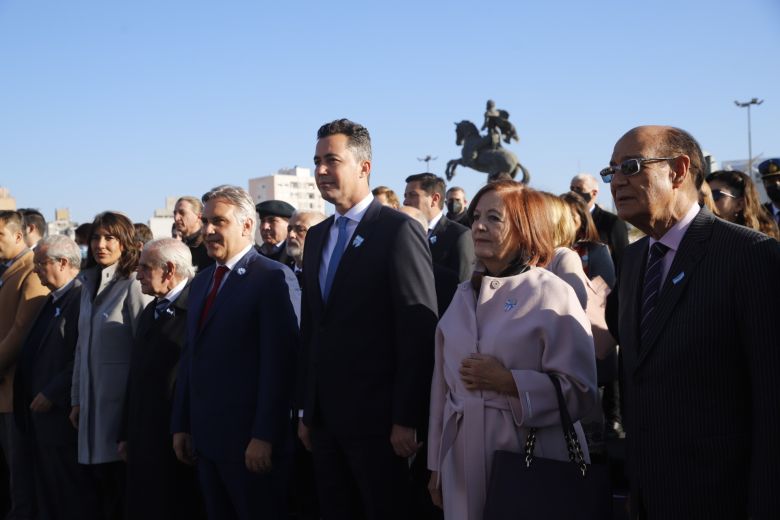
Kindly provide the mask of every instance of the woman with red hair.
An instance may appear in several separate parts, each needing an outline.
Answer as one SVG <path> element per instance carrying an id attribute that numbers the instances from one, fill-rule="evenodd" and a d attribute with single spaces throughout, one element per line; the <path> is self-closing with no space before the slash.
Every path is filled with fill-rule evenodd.
<path id="1" fill-rule="evenodd" d="M 521 452 L 530 428 L 536 429 L 536 451 L 551 459 L 569 460 L 561 425 L 555 388 L 548 374 L 554 374 L 558 379 L 571 417 L 575 422 L 589 411 L 596 401 L 596 373 L 590 324 L 574 292 L 565 282 L 543 268 L 553 255 L 553 242 L 545 214 L 546 205 L 539 193 L 513 181 L 497 181 L 480 189 L 469 208 L 477 267 L 473 280 L 461 284 L 436 330 L 435 363 L 431 394 L 428 463 L 432 473 L 429 487 L 434 503 L 443 508 L 445 519 L 481 520 L 494 451 L 501 450 Z M 589 459 L 581 425 L 574 423 L 585 458 Z"/>

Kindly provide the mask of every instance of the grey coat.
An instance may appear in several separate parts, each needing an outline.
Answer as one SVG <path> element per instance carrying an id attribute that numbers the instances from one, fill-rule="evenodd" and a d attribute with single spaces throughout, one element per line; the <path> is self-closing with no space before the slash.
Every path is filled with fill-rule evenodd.
<path id="1" fill-rule="evenodd" d="M 80 407 L 78 438 L 78 462 L 82 464 L 96 464 L 118 461 L 117 447 L 128 374 L 131 349 L 141 313 L 152 298 L 143 294 L 133 272 L 127 279 L 117 275 L 115 264 L 102 270 L 95 268 L 80 274 L 83 286 L 81 295 L 79 325 L 79 338 L 76 346 L 71 394 L 71 405 Z M 97 295 L 92 299 L 97 287 Z"/>

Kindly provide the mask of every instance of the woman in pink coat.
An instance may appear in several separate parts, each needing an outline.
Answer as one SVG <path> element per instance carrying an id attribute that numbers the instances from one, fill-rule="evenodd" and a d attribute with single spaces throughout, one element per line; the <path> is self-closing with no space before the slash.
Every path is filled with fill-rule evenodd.
<path id="1" fill-rule="evenodd" d="M 561 427 L 555 391 L 547 373 L 558 375 L 571 418 L 575 421 L 589 412 L 596 399 L 596 368 L 590 324 L 580 303 L 570 286 L 542 267 L 552 256 L 553 246 L 544 204 L 540 194 L 513 181 L 501 181 L 484 186 L 476 195 L 469 209 L 478 268 L 472 281 L 462 283 L 437 328 L 434 372 L 431 394 L 428 464 L 433 473 L 429 486 L 434 503 L 444 508 L 445 519 L 481 520 L 494 450 L 521 451 L 530 427 L 537 427 L 535 456 L 569 460 Z M 580 425 L 575 423 L 580 443 L 585 450 L 586 443 Z"/>

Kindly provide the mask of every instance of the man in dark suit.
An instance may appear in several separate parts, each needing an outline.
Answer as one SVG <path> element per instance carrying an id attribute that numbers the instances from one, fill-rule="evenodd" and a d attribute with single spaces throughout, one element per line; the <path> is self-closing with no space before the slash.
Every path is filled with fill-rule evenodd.
<path id="1" fill-rule="evenodd" d="M 426 413 L 433 359 L 433 337 L 436 321 L 436 299 L 430 254 L 420 227 L 411 218 L 374 200 L 370 192 L 371 144 L 367 129 L 344 118 L 320 127 L 314 160 L 316 181 L 323 198 L 335 205 L 337 215 L 309 229 L 304 256 L 304 293 L 302 309 L 302 373 L 304 413 L 298 432 L 305 445 L 312 446 L 322 517 L 327 520 L 406 518 L 408 459 L 419 447 L 417 432 L 427 422 Z"/>
<path id="2" fill-rule="evenodd" d="M 628 243 L 627 224 L 616 215 L 601 208 L 596 202 L 599 191 L 599 182 L 592 176 L 588 174 L 580 174 L 571 179 L 570 190 L 582 196 L 587 204 L 601 241 L 608 246 L 616 272 L 619 272 L 619 262 Z M 603 388 L 602 405 L 606 428 L 605 434 L 611 438 L 622 438 L 624 434 L 621 413 L 620 390 L 617 376 L 618 372 L 618 353 L 614 351 L 606 359 L 597 361 L 597 368 L 599 376 L 599 385 Z"/>
<path id="3" fill-rule="evenodd" d="M 256 209 L 259 220 L 257 232 L 259 239 L 256 249 L 261 255 L 284 264 L 292 269 L 295 264 L 294 259 L 287 254 L 286 245 L 288 230 L 288 223 L 296 209 L 287 202 L 279 200 L 267 200 L 257 204 Z"/>
<path id="4" fill-rule="evenodd" d="M 298 339 L 297 319 L 290 298 L 290 284 L 298 285 L 290 269 L 257 253 L 254 249 L 255 207 L 249 194 L 240 187 L 220 186 L 204 194 L 203 229 L 207 250 L 217 263 L 195 276 L 190 289 L 187 325 L 187 342 L 179 368 L 172 424 L 175 451 L 180 461 L 191 463 L 197 455 L 197 471 L 210 519 L 281 519 L 286 512 L 286 489 L 291 443 L 289 419 L 295 355 Z"/>
<path id="5" fill-rule="evenodd" d="M 599 191 L 599 183 L 596 178 L 588 174 L 580 174 L 571 179 L 570 190 L 575 192 L 582 196 L 586 201 L 601 241 L 609 247 L 615 267 L 617 268 L 623 251 L 629 242 L 626 224 L 616 215 L 601 208 L 596 202 Z"/>
<path id="6" fill-rule="evenodd" d="M 453 221 L 463 225 L 470 229 L 471 227 L 471 220 L 468 215 L 468 203 L 464 189 L 458 186 L 451 186 L 446 192 L 446 196 L 447 218 Z"/>
<path id="7" fill-rule="evenodd" d="M 163 238 L 147 243 L 141 255 L 137 271 L 137 277 L 144 293 L 156 297 L 142 312 L 136 333 L 136 341 L 131 355 L 124 415 L 119 446 L 120 455 L 127 463 L 127 519 L 189 519 L 204 517 L 194 470 L 177 460 L 173 451 L 170 427 L 173 393 L 180 356 L 185 343 L 189 289 L 189 282 L 195 273 L 190 250 L 185 244 L 172 238 Z"/>
<path id="8" fill-rule="evenodd" d="M 610 326 L 618 332 L 621 348 L 627 452 L 633 515 L 649 519 L 686 518 L 776 518 L 780 507 L 779 444 L 775 441 L 780 427 L 780 398 L 776 380 L 780 365 L 775 314 L 780 282 L 775 272 L 780 262 L 779 242 L 749 229 L 722 221 L 698 206 L 698 188 L 703 181 L 703 157 L 698 143 L 685 131 L 670 127 L 649 126 L 632 129 L 616 143 L 609 166 L 600 173 L 610 183 L 619 216 L 649 235 L 626 248 L 617 290 L 618 316 Z"/>
<path id="9" fill-rule="evenodd" d="M 779 227 L 780 225 L 780 158 L 773 158 L 764 161 L 759 164 L 758 168 L 761 179 L 770 201 L 762 205 Z"/>
<path id="10" fill-rule="evenodd" d="M 97 518 L 97 504 L 90 479 L 84 467 L 78 464 L 76 456 L 77 444 L 76 432 L 69 420 L 71 379 L 79 319 L 81 284 L 78 279 L 81 257 L 79 246 L 65 235 L 54 235 L 40 241 L 35 251 L 34 268 L 42 284 L 51 291 L 43 307 L 36 317 L 22 347 L 14 381 L 14 414 L 16 423 L 31 449 L 24 454 L 29 458 L 23 462 L 33 468 L 38 518 L 42 520 L 67 519 L 77 520 Z"/>
<path id="11" fill-rule="evenodd" d="M 208 256 L 201 231 L 201 215 L 203 207 L 202 203 L 198 198 L 191 196 L 182 196 L 177 201 L 174 210 L 174 227 L 181 234 L 182 240 L 189 248 L 191 253 L 193 264 L 199 271 L 213 264 L 214 260 Z"/>
<path id="12" fill-rule="evenodd" d="M 465 281 L 471 278 L 475 259 L 473 242 L 470 229 L 447 218 L 443 213 L 445 186 L 444 180 L 430 173 L 422 173 L 407 177 L 403 205 L 419 209 L 428 221 L 427 235 L 433 263 L 451 271 L 457 276 L 460 281 Z"/>

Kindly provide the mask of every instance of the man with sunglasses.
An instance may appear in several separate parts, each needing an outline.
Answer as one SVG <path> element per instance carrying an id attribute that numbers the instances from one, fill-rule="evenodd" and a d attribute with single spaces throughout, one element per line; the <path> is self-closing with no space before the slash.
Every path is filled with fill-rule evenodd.
<path id="1" fill-rule="evenodd" d="M 586 202 L 601 241 L 609 247 L 614 265 L 617 267 L 623 251 L 629 242 L 627 228 L 624 222 L 614 214 L 605 210 L 596 203 L 599 190 L 599 185 L 597 179 L 591 175 L 583 173 L 575 176 L 570 183 L 570 190 L 579 194 Z"/>
<path id="2" fill-rule="evenodd" d="M 600 175 L 610 186 L 619 216 L 648 235 L 626 248 L 617 287 L 610 302 L 611 327 L 621 344 L 624 413 L 633 518 L 771 518 L 780 510 L 780 468 L 780 444 L 775 440 L 780 429 L 780 395 L 776 386 L 776 375 L 780 370 L 780 352 L 773 315 L 780 292 L 780 278 L 772 274 L 780 262 L 779 242 L 751 230 L 718 219 L 697 204 L 699 187 L 703 181 L 703 157 L 698 143 L 685 131 L 672 127 L 644 126 L 629 131 L 616 143 L 610 164 Z"/>
<path id="3" fill-rule="evenodd" d="M 762 182 L 770 201 L 762 205 L 772 217 L 776 223 L 780 226 L 780 158 L 774 158 L 761 162 L 758 167 Z"/>

